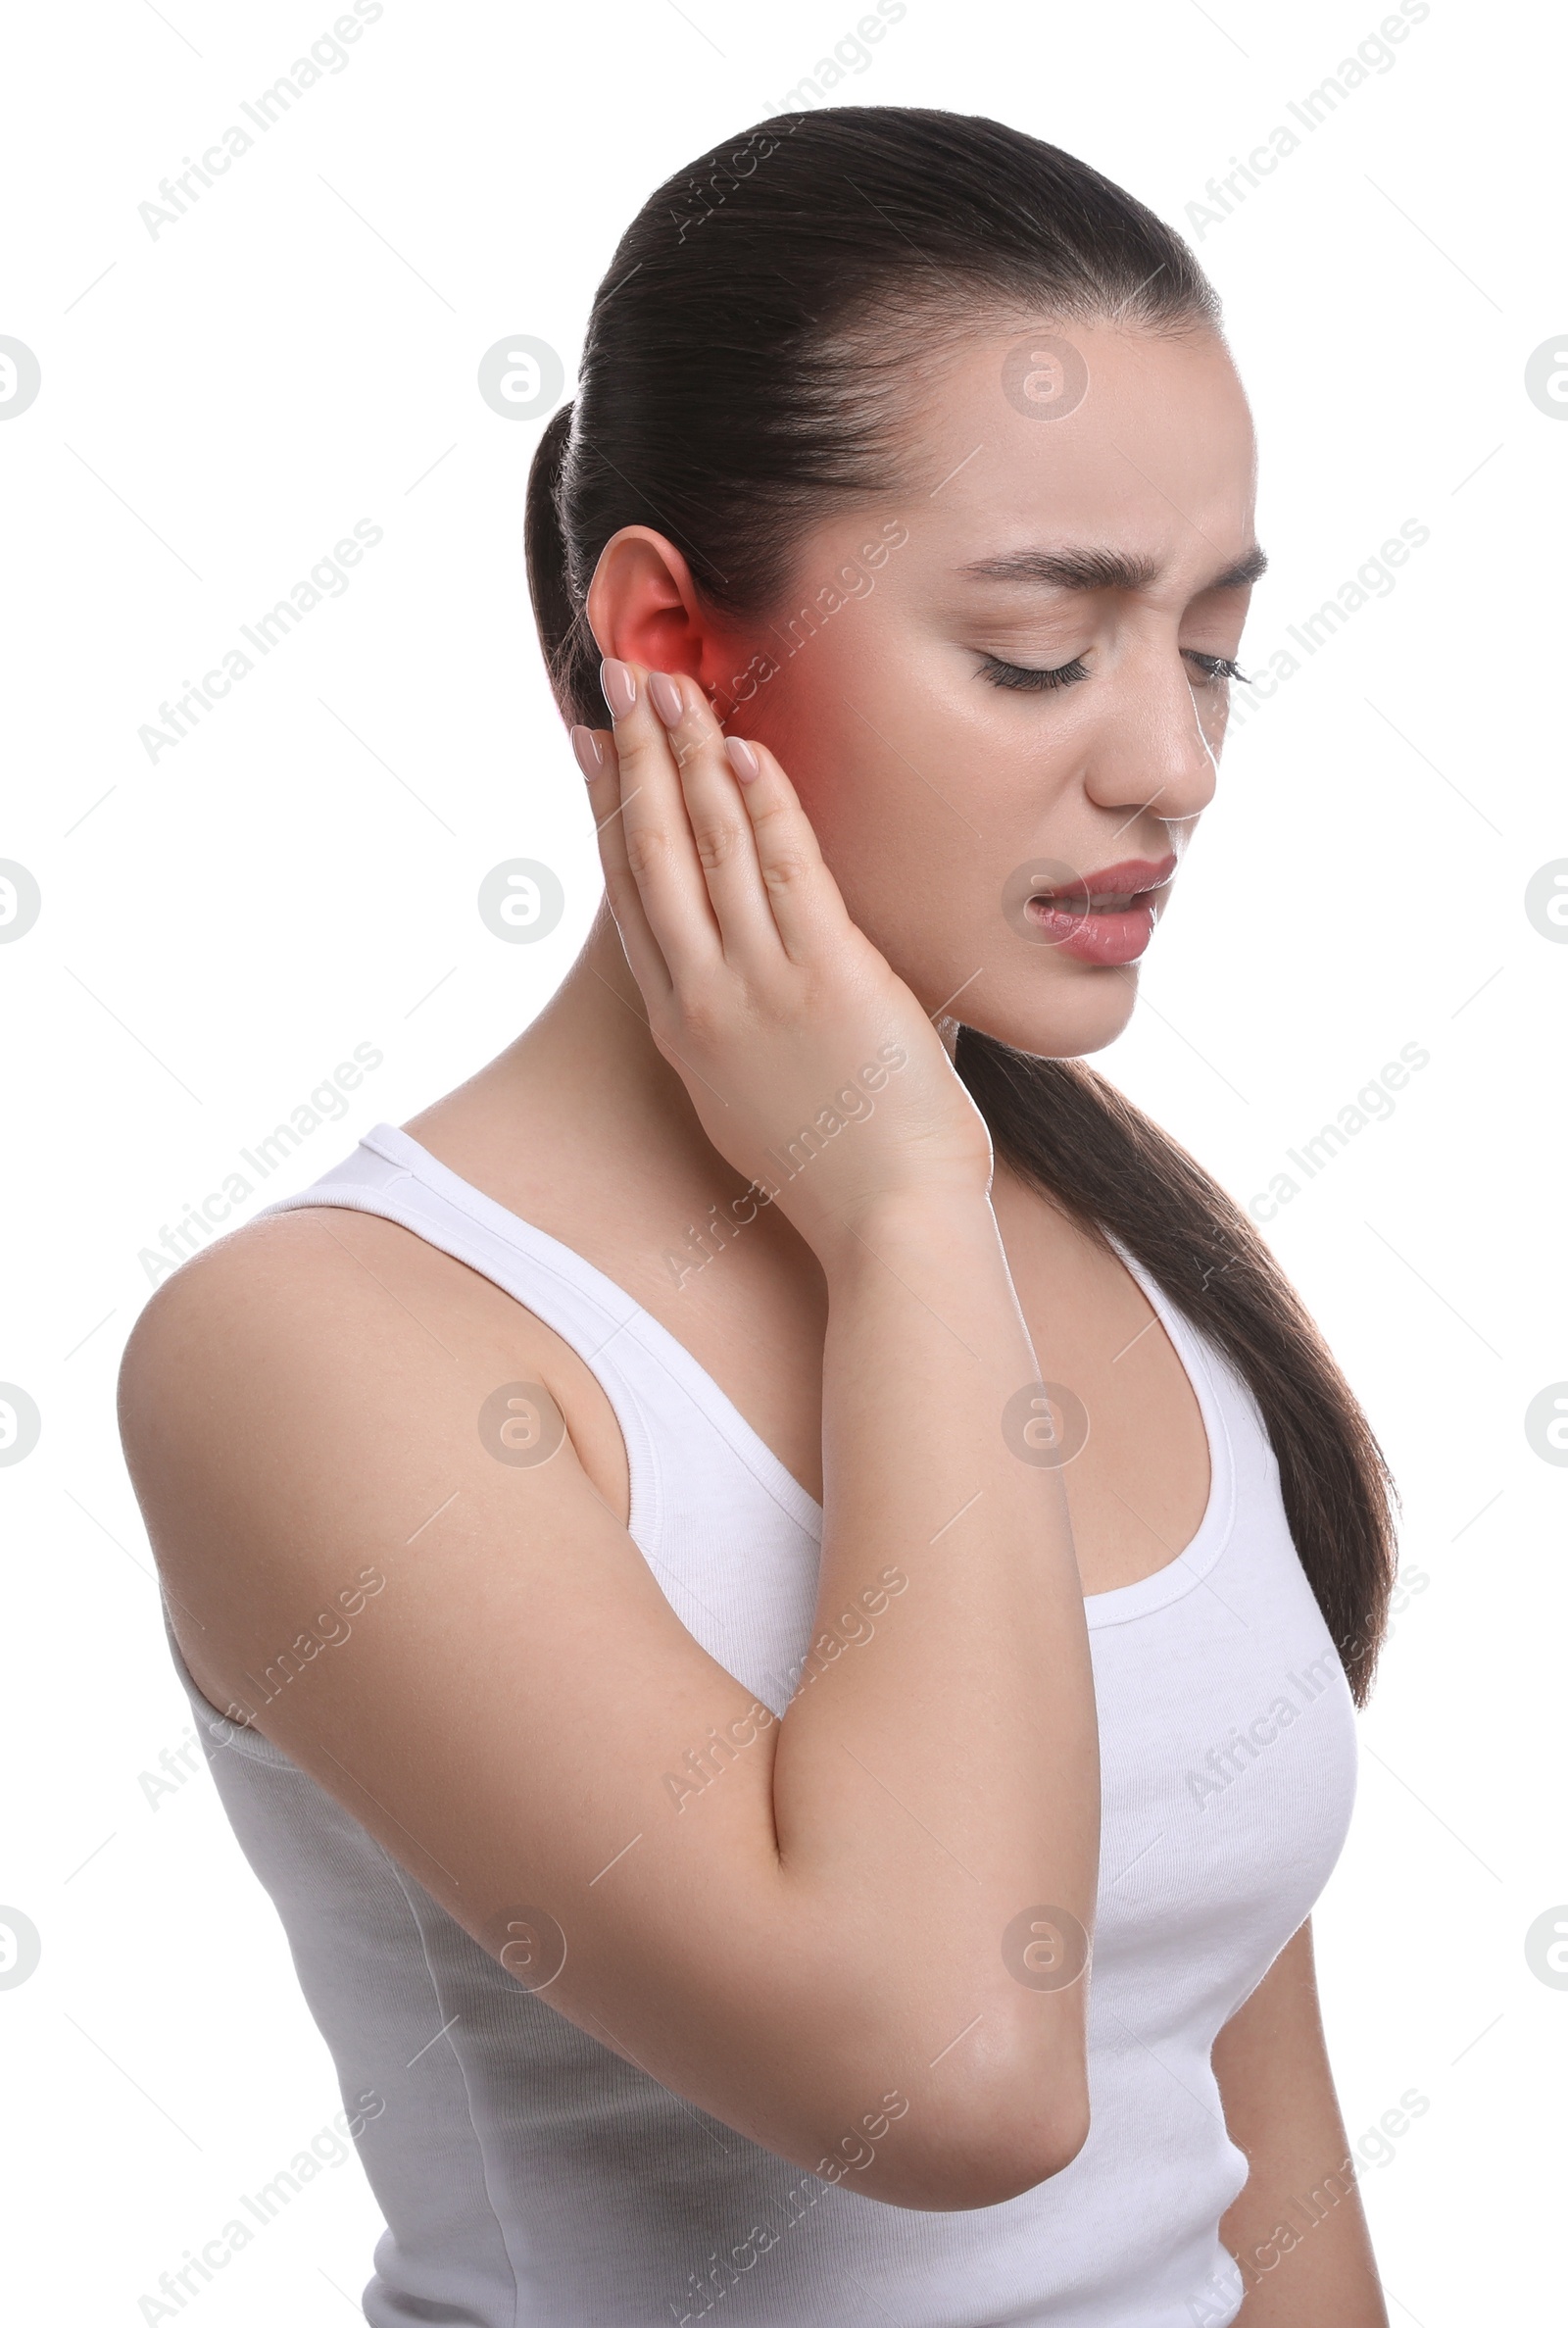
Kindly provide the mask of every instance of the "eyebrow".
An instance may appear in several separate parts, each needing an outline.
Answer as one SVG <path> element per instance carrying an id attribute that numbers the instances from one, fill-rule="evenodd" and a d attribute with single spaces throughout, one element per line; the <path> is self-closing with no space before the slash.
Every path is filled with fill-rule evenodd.
<path id="1" fill-rule="evenodd" d="M 958 570 L 965 578 L 1010 582 L 1030 582 L 1070 591 L 1088 592 L 1104 590 L 1141 591 L 1153 585 L 1162 570 L 1156 559 L 1136 557 L 1107 548 L 1084 546 L 1055 550 L 1028 549 L 971 563 Z M 1248 586 L 1265 572 L 1268 562 L 1263 549 L 1255 544 L 1229 567 L 1202 585 L 1203 592 Z"/>

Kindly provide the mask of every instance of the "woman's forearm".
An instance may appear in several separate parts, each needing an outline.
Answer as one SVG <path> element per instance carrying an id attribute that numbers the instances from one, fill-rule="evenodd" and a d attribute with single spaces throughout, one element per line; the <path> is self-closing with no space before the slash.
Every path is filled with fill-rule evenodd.
<path id="1" fill-rule="evenodd" d="M 1084 1607 L 1060 1479 L 1029 1395 L 1038 1370 L 988 1201 L 949 1199 L 870 1209 L 830 1255 L 823 1432 L 826 1513 L 815 1641 L 830 1645 L 880 1579 L 906 1577 L 865 1644 L 813 1661 L 778 1737 L 773 1784 L 780 1856 L 808 1915 L 830 1917 L 842 1948 L 858 1940 L 894 2086 L 916 2063 L 935 2105 L 950 2106 L 928 2065 L 948 2045 L 951 2095 L 1029 2096 L 1027 2139 L 1070 2156 L 1086 2128 L 1081 1936 L 1093 1921 L 1100 1803 L 1096 1719 Z M 885 1967 L 897 1960 L 903 1997 L 890 2030 Z M 1018 2136 L 1018 2109 L 1003 2105 L 998 2140 Z"/>

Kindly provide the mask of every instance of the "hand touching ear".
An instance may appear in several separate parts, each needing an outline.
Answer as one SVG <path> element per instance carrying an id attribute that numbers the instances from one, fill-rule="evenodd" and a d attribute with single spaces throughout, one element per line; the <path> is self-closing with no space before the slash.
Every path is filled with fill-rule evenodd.
<path id="1" fill-rule="evenodd" d="M 574 744 L 589 779 L 610 901 L 660 1049 L 683 1078 L 707 1136 L 732 1165 L 776 1193 L 781 1209 L 821 1258 L 881 1202 L 907 1194 L 986 1194 L 993 1161 L 988 1132 L 921 1005 L 851 918 L 792 786 L 767 747 L 725 738 L 696 680 L 610 659 L 602 681 L 616 723 L 612 734 L 574 729 Z"/>

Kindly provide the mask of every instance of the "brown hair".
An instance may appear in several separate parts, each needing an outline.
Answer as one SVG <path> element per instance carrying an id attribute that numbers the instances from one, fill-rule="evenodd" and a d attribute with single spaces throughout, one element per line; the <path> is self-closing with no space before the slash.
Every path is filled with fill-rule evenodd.
<path id="1" fill-rule="evenodd" d="M 647 522 L 682 549 L 703 597 L 733 616 L 767 613 L 786 587 L 801 535 L 833 506 L 888 487 L 893 424 L 920 360 L 967 318 L 1015 310 L 1069 321 L 1113 315 L 1153 332 L 1218 329 L 1219 302 L 1184 242 L 1133 197 L 1071 156 L 990 120 L 923 109 L 843 107 L 768 121 L 658 189 L 624 235 L 592 308 L 576 395 L 547 424 L 529 475 L 525 538 L 532 602 L 554 693 L 570 721 L 609 725 L 584 598 L 602 546 L 622 525 Z M 1238 1371 L 1257 1402 L 1278 1462 L 1284 1506 L 1296 1546 L 1358 1704 L 1364 1704 L 1385 1624 L 1395 1566 L 1390 1474 L 1366 1419 L 1312 1321 L 1251 1222 L 1191 1157 L 1083 1062 L 1034 1058 L 965 1026 L 956 1061 L 1004 1159 L 1082 1224 L 1113 1234 Z"/>

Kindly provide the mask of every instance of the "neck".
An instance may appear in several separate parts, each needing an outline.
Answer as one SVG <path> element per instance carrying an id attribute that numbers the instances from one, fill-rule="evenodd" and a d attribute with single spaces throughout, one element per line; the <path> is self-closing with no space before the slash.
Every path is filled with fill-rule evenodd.
<path id="1" fill-rule="evenodd" d="M 508 1187 L 525 1213 L 537 1180 L 541 1205 L 547 1188 L 559 1188 L 564 1166 L 584 1200 L 619 1213 L 630 1189 L 662 1194 L 664 1203 L 703 1209 L 742 1191 L 747 1183 L 708 1141 L 680 1077 L 662 1056 L 648 1027 L 647 1011 L 607 906 L 602 906 L 582 950 L 548 1008 L 505 1051 L 411 1125 L 416 1137 L 428 1132 L 489 1175 L 487 1185 Z"/>

